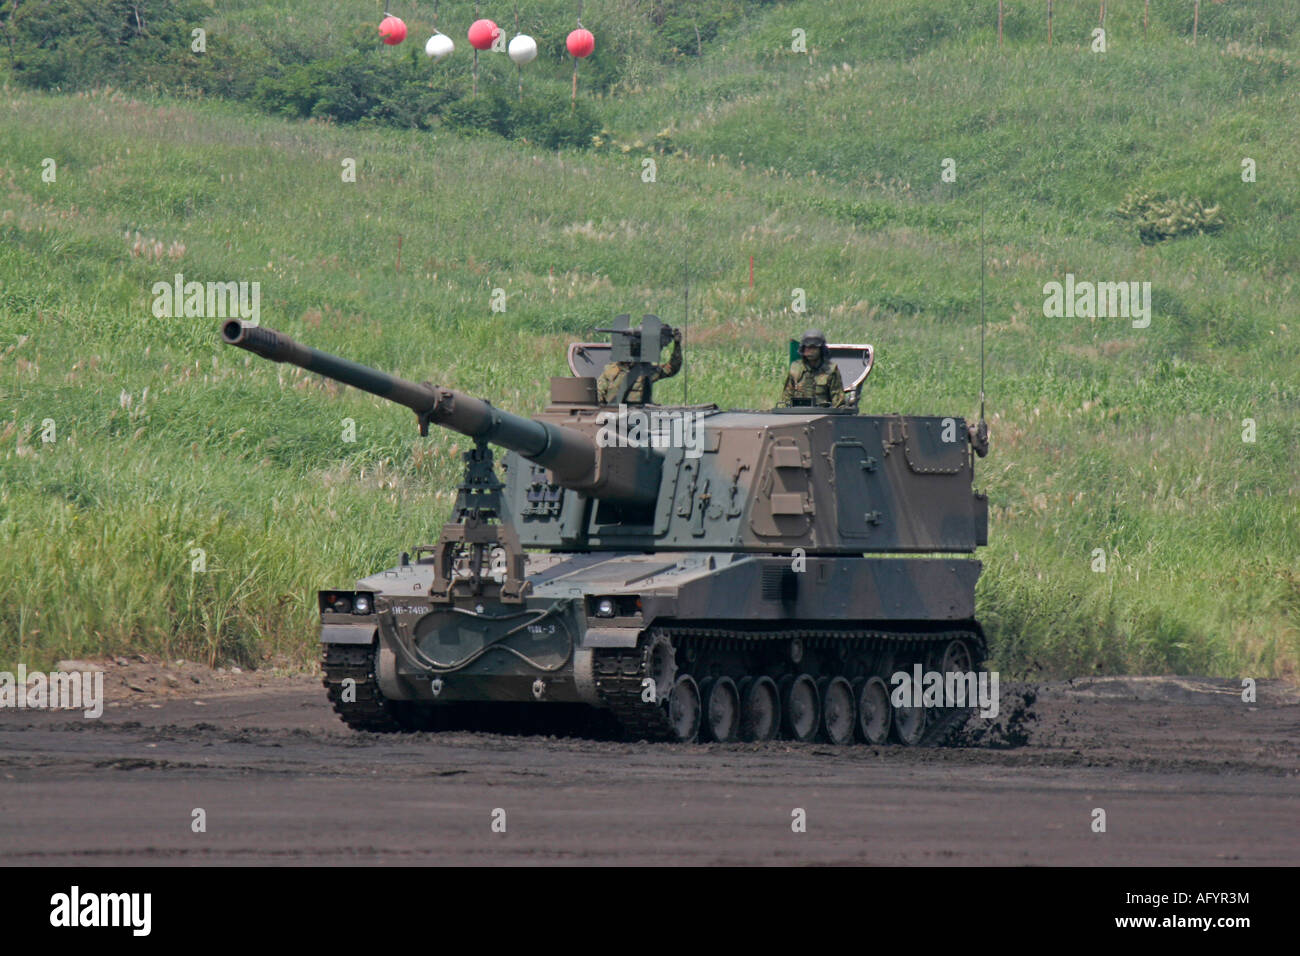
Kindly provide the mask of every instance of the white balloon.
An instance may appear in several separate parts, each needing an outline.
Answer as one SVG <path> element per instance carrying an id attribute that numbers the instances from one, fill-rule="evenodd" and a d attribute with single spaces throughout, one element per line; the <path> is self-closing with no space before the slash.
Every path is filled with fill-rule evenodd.
<path id="1" fill-rule="evenodd" d="M 507 52 L 512 61 L 520 65 L 530 62 L 537 56 L 538 50 L 536 42 L 532 37 L 522 34 L 518 34 L 509 42 Z"/>
<path id="2" fill-rule="evenodd" d="M 454 51 L 454 44 L 451 38 L 445 34 L 435 33 L 430 37 L 425 46 L 425 53 L 436 60 L 440 60 Z"/>

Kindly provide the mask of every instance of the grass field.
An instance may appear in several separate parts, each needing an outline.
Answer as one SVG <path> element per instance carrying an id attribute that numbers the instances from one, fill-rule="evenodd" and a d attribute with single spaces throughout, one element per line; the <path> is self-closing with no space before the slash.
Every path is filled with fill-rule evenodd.
<path id="1" fill-rule="evenodd" d="M 550 152 L 491 136 L 342 127 L 268 117 L 244 105 L 112 90 L 47 94 L 4 85 L 0 140 L 0 668 L 129 649 L 227 664 L 310 663 L 316 586 L 342 585 L 437 537 L 457 474 L 458 435 L 418 436 L 409 412 L 218 345 L 215 318 L 154 318 L 151 287 L 173 279 L 260 282 L 262 322 L 327 350 L 413 378 L 451 384 L 523 414 L 539 411 L 569 341 L 624 310 L 681 321 L 683 263 L 692 277 L 686 374 L 656 387 L 656 399 L 767 408 L 778 395 L 788 336 L 811 324 L 880 349 L 864 410 L 974 415 L 978 408 L 979 212 L 985 206 L 988 266 L 988 402 L 994 450 L 976 469 L 994 507 L 978 607 L 1001 669 L 1019 675 L 1136 672 L 1294 677 L 1300 670 L 1300 290 L 1300 182 L 1293 136 L 1300 123 L 1300 13 L 1287 1 L 1203 5 L 1197 46 L 1190 45 L 1190 3 L 1156 2 L 1145 42 L 1139 3 L 1110 3 L 1108 52 L 1089 52 L 1095 4 L 1060 4 L 1049 49 L 1038 3 L 1011 3 L 1001 51 L 987 3 L 885 0 L 863 7 L 818 3 L 756 5 L 688 59 L 644 62 L 594 104 L 623 150 Z M 1150 281 L 1153 320 L 1044 318 L 1043 285 L 1069 273 L 1093 281 Z M 1145 246 L 1115 207 L 1141 189 L 1219 205 L 1224 230 Z M 333 4 L 298 3 L 294 16 L 326 39 L 372 20 L 368 3 L 344 20 Z M 213 22 L 293 32 L 269 4 L 227 3 Z M 618 23 L 619 4 L 604 3 L 583 21 Z M 809 54 L 788 53 L 794 28 L 807 31 Z M 469 5 L 445 3 L 442 22 L 459 22 Z M 810 314 L 791 311 L 793 289 L 805 289 Z M 507 312 L 491 312 L 493 289 L 506 290 Z M 942 159 L 955 159 L 956 182 L 941 181 Z M 344 418 L 356 420 L 357 441 L 341 441 Z M 1242 182 L 1243 158 L 1257 163 L 1257 181 Z M 342 181 L 343 160 L 356 160 L 356 182 Z M 665 129 L 671 149 L 642 147 Z M 656 161 L 656 182 L 642 181 L 644 159 Z"/>

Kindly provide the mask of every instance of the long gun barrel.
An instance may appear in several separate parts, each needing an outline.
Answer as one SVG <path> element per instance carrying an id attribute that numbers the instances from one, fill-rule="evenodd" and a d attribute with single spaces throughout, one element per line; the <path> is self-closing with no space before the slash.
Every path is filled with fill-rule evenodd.
<path id="1" fill-rule="evenodd" d="M 286 362 L 411 408 L 420 420 L 421 434 L 427 434 L 427 424 L 432 422 L 478 440 L 487 441 L 510 450 L 550 470 L 559 484 L 577 489 L 596 497 L 632 501 L 652 500 L 657 494 L 657 487 L 645 487 L 643 483 L 620 480 L 620 475 L 601 475 L 598 446 L 584 434 L 568 428 L 525 418 L 496 408 L 489 403 L 453 389 L 426 384 L 418 384 L 309 347 L 275 330 L 231 319 L 222 325 L 222 338 L 227 344 L 243 348 L 271 361 Z"/>

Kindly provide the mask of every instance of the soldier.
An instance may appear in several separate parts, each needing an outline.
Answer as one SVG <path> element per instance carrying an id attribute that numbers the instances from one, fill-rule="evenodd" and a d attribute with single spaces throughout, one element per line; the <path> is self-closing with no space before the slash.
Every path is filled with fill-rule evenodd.
<path id="1" fill-rule="evenodd" d="M 846 402 L 840 371 L 830 359 L 824 334 L 817 329 L 804 332 L 800 342 L 801 359 L 791 365 L 785 382 L 783 396 L 780 407 L 787 407 L 795 404 L 796 400 L 820 407 L 844 407 Z"/>
<path id="2" fill-rule="evenodd" d="M 681 344 L 683 335 L 680 329 L 674 329 L 672 333 L 673 347 L 667 364 L 646 366 L 649 370 L 632 383 L 623 401 L 629 404 L 644 404 L 651 400 L 651 386 L 653 382 L 676 375 L 682 364 Z M 597 396 L 599 404 L 611 404 L 619 400 L 620 394 L 635 363 L 623 361 L 608 363 L 597 382 Z"/>

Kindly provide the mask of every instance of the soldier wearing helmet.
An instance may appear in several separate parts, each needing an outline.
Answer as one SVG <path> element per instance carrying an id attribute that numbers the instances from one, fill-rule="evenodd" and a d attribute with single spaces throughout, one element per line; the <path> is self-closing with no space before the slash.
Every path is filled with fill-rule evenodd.
<path id="1" fill-rule="evenodd" d="M 797 404 L 839 408 L 847 405 L 840 371 L 830 358 L 824 334 L 818 330 L 809 330 L 804 333 L 800 341 L 800 360 L 791 365 L 785 381 L 781 408 Z"/>
<path id="2" fill-rule="evenodd" d="M 672 329 L 673 348 L 667 363 L 638 366 L 634 362 L 625 361 L 609 362 L 597 381 L 597 396 L 599 404 L 614 404 L 622 402 L 630 405 L 647 404 L 652 401 L 651 384 L 661 379 L 676 376 L 682 365 L 682 333 L 680 329 Z"/>

